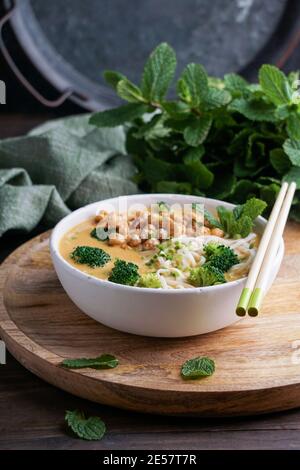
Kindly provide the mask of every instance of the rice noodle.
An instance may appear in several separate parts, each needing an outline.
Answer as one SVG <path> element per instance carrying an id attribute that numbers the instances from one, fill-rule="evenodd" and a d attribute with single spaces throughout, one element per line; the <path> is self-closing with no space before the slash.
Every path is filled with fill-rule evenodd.
<path id="1" fill-rule="evenodd" d="M 176 255 L 172 259 L 167 259 L 161 252 L 156 261 L 158 267 L 156 273 L 161 282 L 162 288 L 167 289 L 179 289 L 192 287 L 188 282 L 189 273 L 191 268 L 203 265 L 206 261 L 204 249 L 205 245 L 210 242 L 228 246 L 235 251 L 241 262 L 231 267 L 225 274 L 226 281 L 232 281 L 244 277 L 248 274 L 251 264 L 256 253 L 255 243 L 257 236 L 255 233 L 250 233 L 247 237 L 238 239 L 221 238 L 216 236 L 210 235 L 195 237 L 182 236 L 168 241 L 172 249 L 177 243 L 181 245 L 176 251 Z M 180 266 L 178 266 L 178 258 L 180 261 Z"/>

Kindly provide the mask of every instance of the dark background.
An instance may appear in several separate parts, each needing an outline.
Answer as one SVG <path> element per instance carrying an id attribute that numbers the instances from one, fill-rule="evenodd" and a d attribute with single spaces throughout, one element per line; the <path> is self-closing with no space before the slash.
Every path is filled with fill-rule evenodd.
<path id="1" fill-rule="evenodd" d="M 255 58 L 245 67 L 240 72 L 243 76 L 253 81 L 257 75 L 257 70 L 262 63 L 275 63 L 281 66 L 286 71 L 295 70 L 300 68 L 300 9 L 298 0 L 286 0 L 284 12 L 276 29 L 268 42 L 262 48 Z M 9 68 L 0 53 L 0 78 L 6 82 L 7 92 L 7 104 L 0 107 L 1 112 L 10 113 L 45 114 L 53 116 L 58 116 L 81 112 L 83 110 L 79 107 L 71 102 L 64 103 L 61 107 L 54 110 L 45 107 L 40 104 L 23 88 Z M 16 39 L 13 32 L 9 27 L 5 26 L 3 35 L 8 49 L 19 67 L 23 72 L 43 95 L 51 99 L 58 97 L 57 91 L 37 72 L 23 52 Z M 2 0 L 0 0 L 0 18 L 3 14 L 4 10 Z M 101 71 L 99 67 L 99 78 L 101 75 Z M 273 0 L 269 0 L 271 5 Z M 233 41 L 238 40 L 233 37 Z"/>

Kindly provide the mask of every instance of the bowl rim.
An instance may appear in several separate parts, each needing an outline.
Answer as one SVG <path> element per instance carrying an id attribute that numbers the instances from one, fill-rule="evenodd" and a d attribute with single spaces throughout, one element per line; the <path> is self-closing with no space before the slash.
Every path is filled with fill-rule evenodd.
<path id="1" fill-rule="evenodd" d="M 109 286 L 113 288 L 128 290 L 138 292 L 146 292 L 150 294 L 165 295 L 180 295 L 192 293 L 211 292 L 221 290 L 226 290 L 232 287 L 243 283 L 248 276 L 245 276 L 236 280 L 217 285 L 201 287 L 195 287 L 180 289 L 167 289 L 147 288 L 135 286 L 131 286 L 114 283 L 105 279 L 101 279 L 86 273 L 73 266 L 65 260 L 60 253 L 58 245 L 61 239 L 67 230 L 58 237 L 57 233 L 60 231 L 62 226 L 68 221 L 80 214 L 90 210 L 94 206 L 100 205 L 114 201 L 120 198 L 125 199 L 141 199 L 149 197 L 157 199 L 166 198 L 181 200 L 194 198 L 195 202 L 204 203 L 210 201 L 219 205 L 223 205 L 233 209 L 236 205 L 226 201 L 222 201 L 217 199 L 191 195 L 186 195 L 166 193 L 142 193 L 140 194 L 135 194 L 118 196 L 94 202 L 77 209 L 60 220 L 53 229 L 49 241 L 52 260 L 55 258 L 68 272 L 80 280 L 93 283 L 100 286 Z M 284 254 L 284 241 L 282 237 L 274 262 Z M 256 220 L 265 226 L 267 221 L 264 217 L 260 216 Z"/>

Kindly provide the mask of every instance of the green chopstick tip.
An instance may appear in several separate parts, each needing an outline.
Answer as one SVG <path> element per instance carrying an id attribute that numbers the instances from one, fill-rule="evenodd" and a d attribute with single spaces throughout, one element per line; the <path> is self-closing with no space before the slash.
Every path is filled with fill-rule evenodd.
<path id="1" fill-rule="evenodd" d="M 241 317 L 246 315 L 246 312 L 247 308 L 251 295 L 251 290 L 248 288 L 244 288 L 242 291 L 238 304 L 236 308 L 236 314 Z"/>
<path id="2" fill-rule="evenodd" d="M 251 296 L 248 307 L 248 312 L 249 316 L 254 317 L 258 315 L 260 306 L 262 302 L 263 296 L 263 290 L 260 288 L 255 288 Z"/>
<path id="3" fill-rule="evenodd" d="M 252 317 L 253 317 L 257 316 L 259 312 L 258 309 L 259 308 L 253 307 L 249 307 L 248 311 L 248 315 Z"/>
<path id="4" fill-rule="evenodd" d="M 239 305 L 236 309 L 236 314 L 241 317 L 246 315 L 246 309 L 244 307 L 240 306 Z"/>

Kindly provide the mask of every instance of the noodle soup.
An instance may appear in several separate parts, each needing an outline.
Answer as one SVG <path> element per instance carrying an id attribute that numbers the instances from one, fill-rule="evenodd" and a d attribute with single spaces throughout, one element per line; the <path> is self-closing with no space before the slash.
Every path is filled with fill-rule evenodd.
<path id="1" fill-rule="evenodd" d="M 179 207 L 170 207 L 161 202 L 152 207 L 146 207 L 141 210 L 129 210 L 125 212 L 104 211 L 72 228 L 62 236 L 59 247 L 62 257 L 76 268 L 92 276 L 120 284 L 149 288 L 166 289 L 179 289 L 205 287 L 229 282 L 247 276 L 259 242 L 258 235 L 252 230 L 253 220 L 250 224 L 249 210 L 239 208 L 240 214 L 231 215 L 234 211 L 218 211 L 219 217 L 209 213 L 193 204 L 185 214 Z M 234 230 L 244 232 L 234 234 Z M 252 207 L 250 212 L 256 214 Z M 242 220 L 243 209 L 245 213 Z"/>

